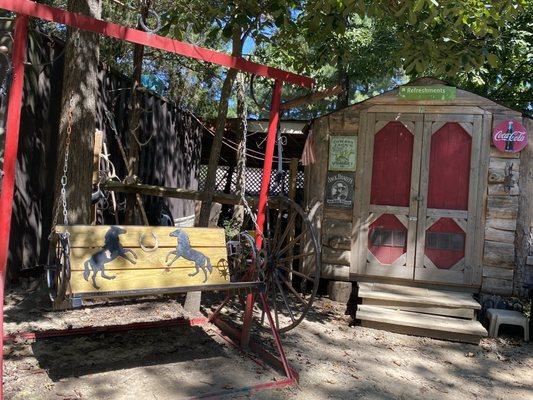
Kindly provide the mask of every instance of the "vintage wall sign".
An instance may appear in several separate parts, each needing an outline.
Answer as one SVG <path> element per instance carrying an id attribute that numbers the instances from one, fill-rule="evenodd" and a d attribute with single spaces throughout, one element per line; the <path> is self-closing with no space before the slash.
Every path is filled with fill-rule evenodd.
<path id="1" fill-rule="evenodd" d="M 334 171 L 355 171 L 356 167 L 357 137 L 355 136 L 330 136 L 329 157 L 329 164 L 328 169 Z"/>
<path id="2" fill-rule="evenodd" d="M 526 146 L 528 141 L 528 137 L 526 129 L 519 121 L 513 120 L 505 120 L 496 126 L 493 130 L 492 139 L 494 144 L 500 151 L 513 153 L 521 151 Z"/>
<path id="3" fill-rule="evenodd" d="M 439 85 L 435 85 L 433 86 L 400 86 L 399 91 L 398 98 L 405 100 L 456 100 L 456 89 L 455 87 Z"/>
<path id="4" fill-rule="evenodd" d="M 355 187 L 355 173 L 333 172 L 328 172 L 326 183 L 326 206 L 329 207 L 350 209 L 353 207 Z"/>

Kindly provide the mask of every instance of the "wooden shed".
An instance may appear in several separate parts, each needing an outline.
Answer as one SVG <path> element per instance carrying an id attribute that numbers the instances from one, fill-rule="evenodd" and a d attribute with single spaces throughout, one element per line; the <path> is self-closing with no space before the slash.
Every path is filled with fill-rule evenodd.
<path id="1" fill-rule="evenodd" d="M 476 311 L 481 308 L 471 295 L 478 293 L 525 297 L 525 285 L 528 279 L 527 257 L 529 252 L 533 191 L 531 160 L 532 139 L 522 152 L 499 151 L 492 143 L 493 129 L 508 119 L 523 124 L 532 136 L 533 124 L 518 112 L 467 91 L 447 86 L 445 82 L 432 78 L 421 78 L 404 86 L 317 119 L 312 126 L 316 162 L 306 168 L 305 203 L 310 210 L 317 204 L 322 205 L 314 218 L 322 243 L 323 278 L 339 281 L 358 281 L 360 302 L 358 315 L 381 315 L 370 320 L 375 324 L 400 325 L 387 319 L 387 313 L 393 308 L 406 311 L 420 311 L 441 316 L 467 318 L 474 323 Z M 463 335 L 482 336 L 481 331 L 474 330 Z M 433 336 L 424 330 L 424 326 L 415 326 L 423 333 Z"/>

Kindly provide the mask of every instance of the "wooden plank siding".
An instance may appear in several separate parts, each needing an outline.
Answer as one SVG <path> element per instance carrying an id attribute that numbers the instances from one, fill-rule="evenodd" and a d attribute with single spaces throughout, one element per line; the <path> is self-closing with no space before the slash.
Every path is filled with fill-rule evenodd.
<path id="1" fill-rule="evenodd" d="M 483 139 L 490 141 L 490 149 L 488 159 L 487 190 L 485 194 L 486 200 L 486 211 L 484 217 L 484 243 L 482 259 L 482 283 L 481 292 L 506 296 L 519 294 L 516 289 L 519 285 L 515 284 L 516 254 L 515 244 L 521 185 L 520 175 L 521 171 L 521 153 L 503 153 L 493 146 L 490 137 Z M 520 114 L 500 107 L 486 105 L 485 110 L 492 113 L 492 127 L 509 118 L 522 120 Z"/>

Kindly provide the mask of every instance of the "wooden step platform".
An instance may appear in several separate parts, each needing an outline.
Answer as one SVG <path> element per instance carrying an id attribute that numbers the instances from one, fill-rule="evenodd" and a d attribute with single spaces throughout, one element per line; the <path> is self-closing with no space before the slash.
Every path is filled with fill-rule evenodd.
<path id="1" fill-rule="evenodd" d="M 487 336 L 487 330 L 477 321 L 435 315 L 421 314 L 408 311 L 393 310 L 384 308 L 377 306 L 359 305 L 356 316 L 357 319 L 361 320 L 362 326 L 399 333 L 430 337 L 438 339 L 457 341 L 478 344 L 481 338 Z"/>
<path id="2" fill-rule="evenodd" d="M 373 283 L 359 283 L 359 297 L 362 303 L 357 308 L 356 319 L 361 321 L 362 326 L 394 332 L 477 344 L 481 338 L 487 336 L 487 331 L 475 318 L 476 311 L 481 309 L 481 305 L 475 301 L 470 293 L 448 291 L 425 288 Z"/>
<path id="3" fill-rule="evenodd" d="M 441 306 L 449 308 L 469 308 L 477 310 L 481 310 L 481 305 L 475 301 L 470 293 L 439 290 L 425 288 L 375 283 L 359 283 L 359 297 L 386 300 L 415 303 L 422 303 L 428 305 Z"/>

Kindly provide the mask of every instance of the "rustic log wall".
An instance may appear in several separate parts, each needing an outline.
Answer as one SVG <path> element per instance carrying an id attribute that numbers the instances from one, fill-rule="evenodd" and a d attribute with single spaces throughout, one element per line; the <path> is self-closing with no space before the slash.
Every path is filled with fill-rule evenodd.
<path id="1" fill-rule="evenodd" d="M 353 233 L 352 210 L 329 209 L 324 205 L 329 146 L 329 139 L 331 135 L 357 135 L 359 128 L 359 107 L 351 107 L 342 112 L 332 114 L 317 120 L 313 127 L 313 134 L 315 138 L 315 147 L 316 163 L 306 168 L 306 179 L 305 202 L 310 209 L 318 202 L 321 206 L 315 218 L 316 224 L 322 244 L 322 277 L 329 279 L 350 281 L 350 254 L 351 240 Z M 357 199 L 358 187 L 355 191 Z"/>
<path id="2" fill-rule="evenodd" d="M 482 267 L 482 292 L 508 296 L 513 295 L 513 289 L 515 285 L 516 256 L 514 243 L 516 235 L 519 197 L 521 190 L 520 174 L 522 173 L 520 153 L 504 153 L 495 148 L 491 142 L 489 165 L 486 212 L 485 216 L 484 247 Z M 481 107 L 492 113 L 492 127 L 507 119 L 521 119 L 521 114 L 500 106 L 492 106 L 486 105 Z"/>

